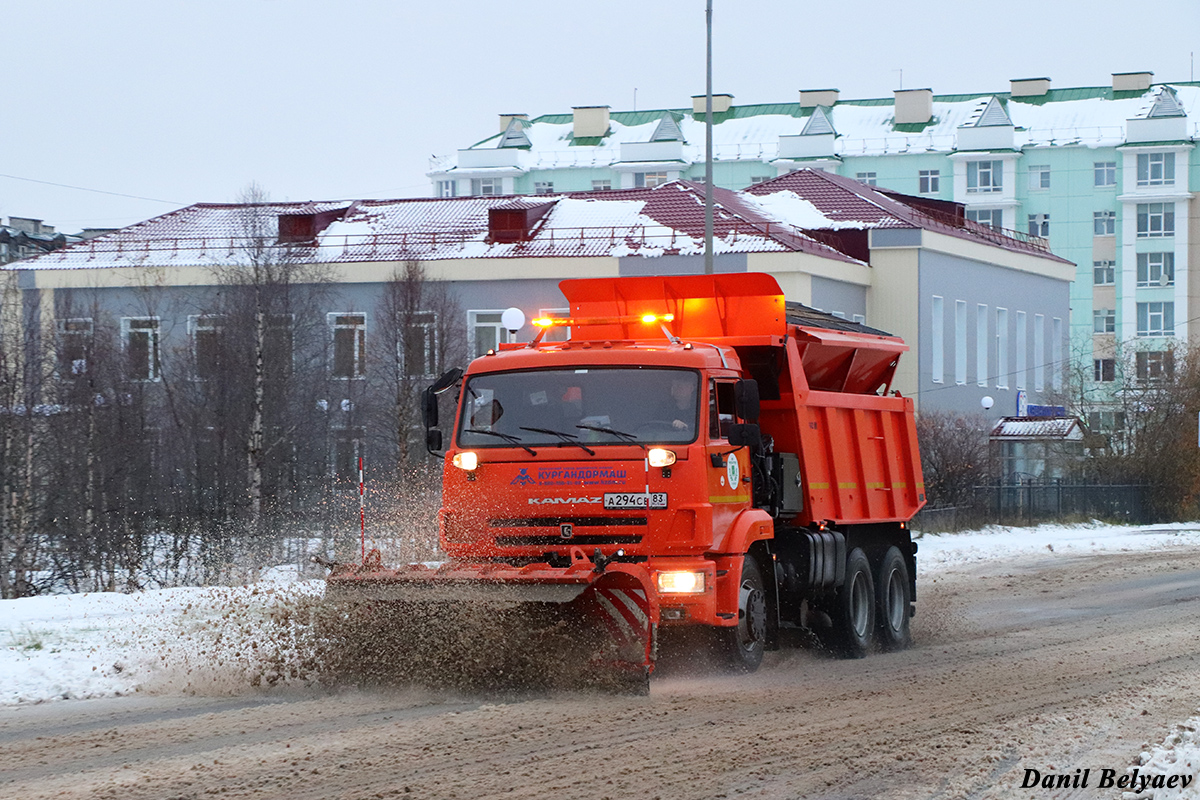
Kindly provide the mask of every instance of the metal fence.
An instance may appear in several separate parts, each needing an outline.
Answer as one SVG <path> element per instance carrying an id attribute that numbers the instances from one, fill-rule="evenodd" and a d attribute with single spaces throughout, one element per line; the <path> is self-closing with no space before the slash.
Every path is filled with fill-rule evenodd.
<path id="1" fill-rule="evenodd" d="M 1047 481 L 974 487 L 970 501 L 951 507 L 924 508 L 911 522 L 914 529 L 931 532 L 960 530 L 990 524 L 1020 525 L 1088 518 L 1142 524 L 1150 522 L 1146 497 L 1148 487 L 1140 485 L 1089 484 Z"/>

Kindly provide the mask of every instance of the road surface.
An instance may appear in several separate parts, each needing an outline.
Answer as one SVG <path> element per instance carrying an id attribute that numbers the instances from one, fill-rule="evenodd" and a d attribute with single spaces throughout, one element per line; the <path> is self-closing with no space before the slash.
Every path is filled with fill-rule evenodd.
<path id="1" fill-rule="evenodd" d="M 1176 550 L 1079 557 L 1056 555 L 958 569 L 921 581 L 911 651 L 840 662 L 808 649 L 769 653 L 763 669 L 749 677 L 680 674 L 655 676 L 649 698 L 570 694 L 528 697 L 466 697 L 420 690 L 243 692 L 218 698 L 165 694 L 0 709 L 0 798 L 288 798 L 540 798 L 891 798 L 1120 797 L 1120 791 L 1095 787 L 1100 769 L 1126 770 L 1147 743 L 1157 742 L 1200 705 L 1200 552 Z M 1057 774 L 1092 769 L 1089 788 L 1021 790 L 1026 768 Z"/>

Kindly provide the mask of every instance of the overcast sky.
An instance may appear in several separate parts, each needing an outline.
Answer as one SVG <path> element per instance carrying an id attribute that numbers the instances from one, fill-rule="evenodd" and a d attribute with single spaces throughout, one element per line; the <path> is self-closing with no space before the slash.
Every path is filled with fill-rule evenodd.
<path id="1" fill-rule="evenodd" d="M 0 109 L 0 216 L 38 217 L 62 231 L 127 225 L 193 202 L 231 202 L 254 180 L 275 200 L 295 200 L 427 196 L 429 156 L 461 149 L 497 131 L 499 113 L 563 113 L 575 105 L 608 105 L 619 111 L 637 109 L 682 107 L 704 90 L 704 0 L 554 0 L 417 2 L 413 0 L 203 0 L 186 4 L 164 0 L 0 0 L 0 75 L 6 91 Z M 1200 49 L 1200 0 L 1007 2 L 714 0 L 714 91 L 732 93 L 736 103 L 793 102 L 799 88 L 839 88 L 843 99 L 889 96 L 900 85 L 942 93 L 1007 91 L 1010 78 L 1050 76 L 1053 87 L 1108 85 L 1111 73 L 1151 69 L 1162 82 L 1190 80 L 1193 50 Z"/>

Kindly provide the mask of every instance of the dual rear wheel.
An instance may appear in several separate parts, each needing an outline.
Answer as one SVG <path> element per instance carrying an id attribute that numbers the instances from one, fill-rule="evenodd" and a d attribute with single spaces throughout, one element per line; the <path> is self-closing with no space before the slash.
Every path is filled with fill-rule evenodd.
<path id="1" fill-rule="evenodd" d="M 844 583 L 824 609 L 831 619 L 831 627 L 826 637 L 828 646 L 838 655 L 847 658 L 861 658 L 869 654 L 876 643 L 882 650 L 893 651 L 907 648 L 911 643 L 910 619 L 911 585 L 907 563 L 897 547 L 893 546 L 886 551 L 874 570 L 862 548 L 853 548 L 848 556 Z"/>

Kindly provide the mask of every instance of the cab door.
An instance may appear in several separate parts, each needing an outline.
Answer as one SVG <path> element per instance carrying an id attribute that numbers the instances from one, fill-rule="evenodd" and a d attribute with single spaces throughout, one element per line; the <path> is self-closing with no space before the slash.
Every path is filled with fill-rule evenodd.
<path id="1" fill-rule="evenodd" d="M 735 378 L 714 378 L 710 380 L 709 403 L 709 423 L 706 466 L 708 477 L 709 501 L 712 507 L 714 532 L 714 539 L 718 540 L 723 532 L 727 530 L 737 515 L 750 506 L 752 494 L 750 480 L 750 464 L 746 449 L 732 447 L 727 440 L 730 426 L 740 423 L 735 407 Z"/>

